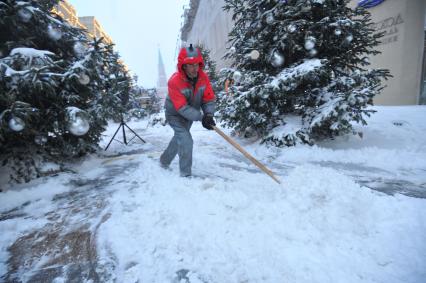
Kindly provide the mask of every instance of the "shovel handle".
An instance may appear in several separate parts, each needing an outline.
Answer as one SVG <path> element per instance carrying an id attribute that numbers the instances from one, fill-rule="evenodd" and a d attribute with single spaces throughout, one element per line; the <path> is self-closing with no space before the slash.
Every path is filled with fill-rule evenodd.
<path id="1" fill-rule="evenodd" d="M 214 130 L 228 142 L 232 145 L 239 151 L 248 159 L 264 172 L 267 174 L 278 183 L 280 184 L 280 183 L 279 179 L 275 176 L 271 170 L 261 163 L 246 151 L 236 142 L 224 133 L 220 129 L 215 126 L 212 126 Z"/>

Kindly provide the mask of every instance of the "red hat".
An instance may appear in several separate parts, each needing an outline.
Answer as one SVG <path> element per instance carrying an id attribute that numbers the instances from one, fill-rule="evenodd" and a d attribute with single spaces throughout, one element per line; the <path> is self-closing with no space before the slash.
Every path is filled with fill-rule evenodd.
<path id="1" fill-rule="evenodd" d="M 200 51 L 198 48 L 194 48 L 191 43 L 190 46 L 185 48 L 181 48 L 178 58 L 178 70 L 182 72 L 182 66 L 185 64 L 199 64 L 200 68 L 204 68 L 204 62 Z"/>

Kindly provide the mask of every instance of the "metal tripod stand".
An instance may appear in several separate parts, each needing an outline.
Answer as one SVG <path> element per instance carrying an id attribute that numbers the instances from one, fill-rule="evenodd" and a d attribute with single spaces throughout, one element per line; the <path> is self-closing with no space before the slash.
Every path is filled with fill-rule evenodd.
<path id="1" fill-rule="evenodd" d="M 106 151 L 112 142 L 114 140 L 115 140 L 126 145 L 127 145 L 136 137 L 137 137 L 144 143 L 146 143 L 147 142 L 143 139 L 133 130 L 124 122 L 123 115 L 121 115 L 121 120 L 120 124 L 118 128 L 109 142 L 105 149 L 105 151 Z M 126 138 L 125 127 L 133 133 L 134 135 L 128 142 Z M 123 142 L 120 141 L 115 139 L 115 137 L 119 131 L 121 127 L 123 135 Z"/>

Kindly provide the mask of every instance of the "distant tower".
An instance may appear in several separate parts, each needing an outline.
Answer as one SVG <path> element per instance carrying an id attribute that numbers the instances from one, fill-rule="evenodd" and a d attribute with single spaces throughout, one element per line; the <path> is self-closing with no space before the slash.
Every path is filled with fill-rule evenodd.
<path id="1" fill-rule="evenodd" d="M 158 72 L 157 89 L 157 93 L 160 99 L 161 99 L 164 101 L 167 94 L 167 79 L 163 61 L 161 54 L 160 49 L 158 49 Z"/>

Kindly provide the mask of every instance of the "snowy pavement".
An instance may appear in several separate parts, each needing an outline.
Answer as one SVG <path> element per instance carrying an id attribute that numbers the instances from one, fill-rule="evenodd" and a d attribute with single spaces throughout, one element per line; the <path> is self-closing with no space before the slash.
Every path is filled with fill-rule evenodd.
<path id="1" fill-rule="evenodd" d="M 65 173 L 16 186 L 0 194 L 0 278 L 7 282 L 280 282 L 423 282 L 426 277 L 426 145 L 425 129 L 426 107 L 414 107 L 378 107 L 379 112 L 372 116 L 362 138 L 354 136 L 339 138 L 313 147 L 303 146 L 285 149 L 268 148 L 254 141 L 236 140 L 248 151 L 275 172 L 282 182 L 280 186 L 252 164 L 214 132 L 204 130 L 198 123 L 193 126 L 194 150 L 193 178 L 179 178 L 177 159 L 172 163 L 171 170 L 160 169 L 157 159 L 173 134 L 168 126 L 146 127 L 146 121 L 129 123 L 148 143 L 125 146 L 114 141 L 108 151 L 90 156 L 79 164 L 70 165 L 75 173 Z M 118 125 L 112 124 L 102 142 L 105 147 Z"/>

